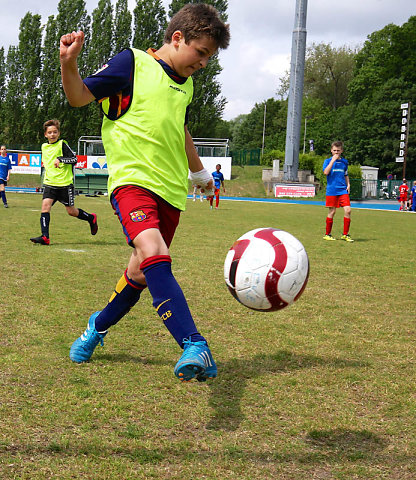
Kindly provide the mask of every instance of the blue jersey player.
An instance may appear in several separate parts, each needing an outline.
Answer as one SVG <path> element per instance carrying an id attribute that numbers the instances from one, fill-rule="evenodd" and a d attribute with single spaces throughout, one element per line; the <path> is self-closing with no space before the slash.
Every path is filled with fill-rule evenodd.
<path id="1" fill-rule="evenodd" d="M 333 219 L 337 208 L 343 207 L 344 211 L 344 223 L 343 234 L 340 239 L 350 242 L 355 241 L 349 236 L 349 231 L 351 220 L 351 210 L 349 194 L 350 192 L 350 183 L 348 173 L 348 161 L 342 156 L 343 150 L 343 144 L 340 140 L 332 143 L 331 148 L 332 157 L 325 160 L 323 164 L 323 171 L 327 178 L 326 201 L 326 206 L 329 210 L 326 220 L 326 231 L 323 238 L 326 240 L 336 240 L 331 234 L 333 223 Z"/>
<path id="2" fill-rule="evenodd" d="M 7 150 L 5 145 L 1 145 L 0 150 L 0 196 L 2 199 L 5 208 L 8 208 L 8 205 L 5 192 L 5 185 L 6 187 L 9 180 L 10 172 L 12 168 L 10 159 L 7 155 Z"/>
<path id="3" fill-rule="evenodd" d="M 213 179 L 214 177 L 215 189 L 214 193 L 216 200 L 216 204 L 215 208 L 218 209 L 219 207 L 219 198 L 220 188 L 222 184 L 222 187 L 225 194 L 224 177 L 221 171 L 221 166 L 222 165 L 218 164 L 216 165 L 216 169 L 212 174 Z M 211 196 L 210 199 L 210 207 L 212 210 L 213 206 L 213 196 Z"/>

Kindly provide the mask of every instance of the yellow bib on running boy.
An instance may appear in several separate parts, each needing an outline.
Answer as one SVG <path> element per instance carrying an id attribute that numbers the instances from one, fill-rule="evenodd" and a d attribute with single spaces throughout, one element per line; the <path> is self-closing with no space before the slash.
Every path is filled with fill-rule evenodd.
<path id="1" fill-rule="evenodd" d="M 43 182 L 46 185 L 58 187 L 69 186 L 73 181 L 73 165 L 60 163 L 58 169 L 53 165 L 57 157 L 63 156 L 62 147 L 64 140 L 59 140 L 56 142 L 51 144 L 47 143 L 42 144 L 41 151 L 42 149 L 42 162 L 45 170 Z"/>

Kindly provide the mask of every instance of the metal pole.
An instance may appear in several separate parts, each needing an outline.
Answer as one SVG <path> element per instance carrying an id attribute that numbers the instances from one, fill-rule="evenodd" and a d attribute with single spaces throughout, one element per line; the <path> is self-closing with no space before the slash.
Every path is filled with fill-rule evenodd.
<path id="1" fill-rule="evenodd" d="M 295 24 L 292 37 L 291 66 L 287 121 L 284 173 L 283 180 L 292 181 L 297 180 L 299 160 L 300 129 L 301 125 L 302 106 L 304 71 L 306 44 L 306 22 L 307 0 L 296 0 Z"/>
<path id="2" fill-rule="evenodd" d="M 266 113 L 266 109 L 267 105 L 265 102 L 264 109 L 264 114 L 263 129 L 262 146 L 262 158 L 263 156 L 264 151 L 265 135 L 265 131 Z"/>
<path id="3" fill-rule="evenodd" d="M 305 154 L 305 150 L 306 138 L 306 134 L 307 122 L 307 118 L 305 115 L 305 122 L 304 131 L 303 148 L 303 154 Z"/>
<path id="4" fill-rule="evenodd" d="M 407 158 L 408 144 L 409 128 L 410 120 L 410 116 L 411 102 L 409 102 L 407 118 L 407 125 L 405 147 L 404 152 L 403 171 L 403 178 L 406 178 L 406 164 Z"/>

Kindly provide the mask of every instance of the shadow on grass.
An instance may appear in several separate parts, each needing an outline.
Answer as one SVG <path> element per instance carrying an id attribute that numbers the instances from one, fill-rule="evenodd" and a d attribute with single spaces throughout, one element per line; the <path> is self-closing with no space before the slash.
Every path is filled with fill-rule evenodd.
<path id="1" fill-rule="evenodd" d="M 338 429 L 310 432 L 304 440 L 304 446 L 293 451 L 264 450 L 252 448 L 248 445 L 226 445 L 217 452 L 210 445 L 184 448 L 182 441 L 165 446 L 156 445 L 152 446 L 140 445 L 141 432 L 134 432 L 128 427 L 119 435 L 136 440 L 129 445 L 119 446 L 112 444 L 69 437 L 52 440 L 45 444 L 0 442 L 0 455 L 10 460 L 16 457 L 21 461 L 28 456 L 63 458 L 73 457 L 100 461 L 104 458 L 127 458 L 141 465 L 158 465 L 166 460 L 170 462 L 172 458 L 188 463 L 193 461 L 222 462 L 254 462 L 260 466 L 277 463 L 287 463 L 301 465 L 322 465 L 326 466 L 360 461 L 389 466 L 393 469 L 398 466 L 401 472 L 405 466 L 413 466 L 416 461 L 415 455 L 411 453 L 398 455 L 387 451 L 388 441 L 368 430 Z M 414 478 L 412 477 L 388 477 L 392 478 Z M 33 457 L 29 461 L 33 463 Z"/>
<path id="2" fill-rule="evenodd" d="M 121 353 L 115 354 L 101 354 L 94 359 L 97 362 L 126 363 L 134 363 L 146 365 L 154 365 L 161 366 L 170 365 L 173 363 L 159 357 L 151 358 L 145 356 L 141 357 L 133 355 Z"/>
<path id="3" fill-rule="evenodd" d="M 370 454 L 374 455 L 388 446 L 387 440 L 382 438 L 367 430 L 355 430 L 340 428 L 331 430 L 311 430 L 306 437 L 306 442 L 314 447 L 314 449 L 319 448 L 322 454 L 334 457 L 342 457 L 352 461 L 366 459 Z"/>
<path id="4" fill-rule="evenodd" d="M 307 355 L 296 355 L 288 351 L 283 350 L 274 354 L 268 355 L 260 355 L 247 359 L 234 359 L 227 363 L 218 365 L 219 369 L 219 375 L 217 379 L 209 384 L 212 394 L 209 402 L 215 413 L 207 425 L 207 429 L 233 431 L 237 429 L 244 418 L 241 409 L 241 401 L 248 380 L 267 374 L 291 371 L 303 368 L 308 368 L 323 365 L 332 365 L 338 367 L 362 367 L 368 365 L 363 362 L 325 358 Z"/>

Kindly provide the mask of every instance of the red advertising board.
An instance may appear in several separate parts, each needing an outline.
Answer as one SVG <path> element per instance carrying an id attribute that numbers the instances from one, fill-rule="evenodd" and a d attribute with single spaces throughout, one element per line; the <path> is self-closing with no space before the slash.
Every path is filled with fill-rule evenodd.
<path id="1" fill-rule="evenodd" d="M 314 185 L 305 185 L 275 184 L 275 197 L 315 197 L 315 189 Z"/>

